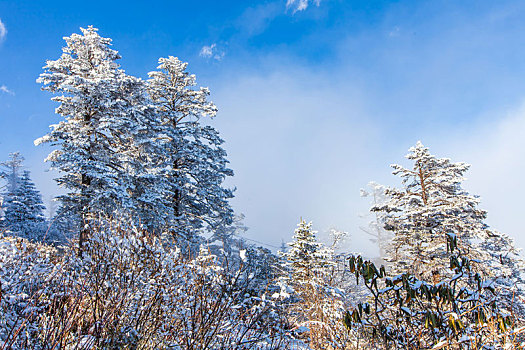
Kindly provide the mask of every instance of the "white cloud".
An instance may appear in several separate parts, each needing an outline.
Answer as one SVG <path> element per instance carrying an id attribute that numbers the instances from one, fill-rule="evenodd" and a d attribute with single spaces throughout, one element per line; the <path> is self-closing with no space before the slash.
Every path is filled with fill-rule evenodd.
<path id="1" fill-rule="evenodd" d="M 6 85 L 0 85 L 0 92 L 6 93 L 12 95 L 14 95 L 14 92 L 8 89 Z"/>
<path id="2" fill-rule="evenodd" d="M 213 50 L 216 46 L 216 44 L 213 44 L 209 46 L 204 46 L 202 47 L 199 55 L 202 57 L 204 57 L 208 58 L 212 56 L 213 52 Z"/>
<path id="3" fill-rule="evenodd" d="M 287 4 L 286 5 L 287 9 L 292 8 L 293 8 L 293 13 L 297 12 L 298 11 L 303 11 L 307 9 L 311 2 L 312 3 L 319 7 L 320 1 L 321 0 L 311 0 L 313 1 L 307 0 L 287 0 Z"/>
<path id="4" fill-rule="evenodd" d="M 246 237 L 278 246 L 282 238 L 289 242 L 300 217 L 313 221 L 321 239 L 331 226 L 358 234 L 361 223 L 357 213 L 366 211 L 369 203 L 359 197 L 359 189 L 365 186 L 372 178 L 382 182 L 381 176 L 372 177 L 374 165 L 369 164 L 371 159 L 388 168 L 389 157 L 379 160 L 376 144 L 381 137 L 363 109 L 359 92 L 348 81 L 344 84 L 327 79 L 325 74 L 318 74 L 287 63 L 268 72 L 264 69 L 248 72 L 236 69 L 237 78 L 222 79 L 214 88 L 212 94 L 219 107 L 219 117 L 213 122 L 226 141 L 225 145 L 236 176 L 230 181 L 238 188 L 233 203 L 236 209 L 246 215 L 245 224 L 250 228 Z M 352 238 L 353 244 L 359 244 L 359 250 L 374 255 L 375 249 L 366 238 Z M 390 176 L 387 169 L 384 177 Z"/>
<path id="5" fill-rule="evenodd" d="M 199 56 L 206 58 L 213 58 L 214 60 L 221 61 L 224 56 L 225 56 L 225 52 L 222 50 L 218 49 L 216 44 L 214 43 L 208 46 L 203 46 L 200 51 Z"/>
<path id="6" fill-rule="evenodd" d="M 5 38 L 7 34 L 7 30 L 4 24 L 0 18 L 0 42 L 2 42 Z"/>

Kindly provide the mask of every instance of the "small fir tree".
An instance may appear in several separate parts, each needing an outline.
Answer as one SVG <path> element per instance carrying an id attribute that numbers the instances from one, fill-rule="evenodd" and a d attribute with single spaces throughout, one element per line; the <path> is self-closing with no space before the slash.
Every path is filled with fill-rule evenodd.
<path id="1" fill-rule="evenodd" d="M 289 251 L 285 253 L 292 275 L 292 281 L 299 283 L 304 283 L 310 281 L 319 281 L 321 270 L 329 265 L 327 250 L 322 243 L 318 242 L 316 238 L 316 231 L 312 231 L 312 224 L 302 220 L 300 221 L 293 237 L 293 241 L 289 245 Z"/>
<path id="2" fill-rule="evenodd" d="M 6 182 L 5 186 L 3 186 L 3 191 L 2 195 L 0 199 L 0 214 L 3 216 L 5 213 L 5 204 L 9 197 L 10 193 L 14 193 L 19 183 L 22 166 L 24 159 L 19 152 L 14 152 L 9 154 L 9 160 L 0 164 L 0 178 L 4 179 Z M 3 231 L 7 227 L 2 227 Z"/>
<path id="3" fill-rule="evenodd" d="M 40 194 L 31 180 L 29 171 L 24 171 L 14 192 L 10 193 L 7 199 L 5 209 L 4 225 L 11 234 L 15 235 L 35 241 L 42 241 L 46 232 L 44 212 L 45 208 Z"/>
<path id="4" fill-rule="evenodd" d="M 22 165 L 24 158 L 19 152 L 14 152 L 9 154 L 9 160 L 0 164 L 0 177 L 4 178 L 7 181 L 6 190 L 7 193 L 14 192 L 19 183 L 20 175 L 21 170 L 23 166 Z"/>
<path id="5" fill-rule="evenodd" d="M 334 250 L 317 241 L 316 232 L 312 230 L 312 224 L 301 220 L 293 236 L 294 240 L 288 244 L 290 249 L 281 255 L 286 259 L 284 264 L 285 270 L 288 274 L 280 281 L 281 292 L 274 295 L 285 299 L 285 309 L 288 315 L 288 320 L 295 331 L 296 336 L 306 341 L 312 349 L 347 349 L 349 339 L 341 321 L 341 316 L 344 309 L 344 292 L 337 288 L 334 277 L 336 264 Z M 335 242 L 342 234 L 338 233 L 335 237 Z"/>

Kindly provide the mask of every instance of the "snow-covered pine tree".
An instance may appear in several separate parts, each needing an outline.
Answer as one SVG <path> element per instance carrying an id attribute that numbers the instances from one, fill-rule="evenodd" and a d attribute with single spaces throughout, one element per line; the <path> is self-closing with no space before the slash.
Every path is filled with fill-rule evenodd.
<path id="1" fill-rule="evenodd" d="M 2 187 L 4 190 L 0 199 L 0 203 L 1 215 L 4 216 L 4 207 L 5 203 L 8 199 L 9 193 L 13 193 L 18 185 L 21 170 L 24 159 L 19 152 L 14 152 L 9 154 L 9 160 L 4 162 L 0 163 L 0 178 L 4 179 L 6 182 L 5 186 Z M 4 226 L 3 229 L 7 229 Z"/>
<path id="2" fill-rule="evenodd" d="M 22 174 L 18 181 L 18 185 L 13 192 L 10 192 L 5 204 L 5 214 L 3 226 L 12 234 L 34 241 L 43 241 L 46 230 L 44 212 L 45 208 L 42 201 L 41 195 L 30 178 L 30 172 L 26 170 Z"/>
<path id="3" fill-rule="evenodd" d="M 59 123 L 51 126 L 52 130 L 45 136 L 35 141 L 35 144 L 47 143 L 60 148 L 50 153 L 46 160 L 51 162 L 52 168 L 59 170 L 62 174 L 57 180 L 59 185 L 66 188 L 70 192 L 59 197 L 63 206 L 63 210 L 86 221 L 95 213 L 106 213 L 117 207 L 121 196 L 118 180 L 122 170 L 115 147 L 112 131 L 115 118 L 114 108 L 116 102 L 117 80 L 120 73 L 116 61 L 120 57 L 116 50 L 110 49 L 111 39 L 102 37 L 97 33 L 97 29 L 90 26 L 86 29 L 81 28 L 82 34 L 75 34 L 64 38 L 67 44 L 60 58 L 54 61 L 48 60 L 43 72 L 37 82 L 44 84 L 42 88 L 56 95 L 51 100 L 61 103 L 55 111 L 65 119 Z M 88 230 L 84 229 L 80 231 L 79 244 L 80 252 Z"/>
<path id="4" fill-rule="evenodd" d="M 36 141 L 35 144 L 46 143 L 60 147 L 48 156 L 47 161 L 51 162 L 52 167 L 62 172 L 62 176 L 57 179 L 59 185 L 69 190 L 67 194 L 60 196 L 62 214 L 80 219 L 79 251 L 88 233 L 86 223 L 97 215 L 110 216 L 123 210 L 151 230 L 167 216 L 162 200 L 163 192 L 166 188 L 159 179 L 164 178 L 158 167 L 163 165 L 158 140 L 160 131 L 157 127 L 155 110 L 149 102 L 144 81 L 126 74 L 115 61 L 121 57 L 111 47 L 111 39 L 99 36 L 97 29 L 90 26 L 86 29 L 81 28 L 82 34 L 75 34 L 65 38 L 67 44 L 58 60 L 48 61 L 38 81 L 44 84 L 43 89 L 56 94 L 52 99 L 60 104 L 56 111 L 65 119 L 58 124 L 53 125 L 50 133 Z"/>
<path id="5" fill-rule="evenodd" d="M 64 174 L 56 181 L 71 192 L 60 197 L 63 212 L 81 219 L 79 246 L 84 242 L 88 231 L 84 223 L 96 215 L 111 215 L 119 211 L 126 211 L 150 231 L 170 229 L 174 235 L 192 241 L 202 227 L 212 230 L 231 224 L 233 213 L 228 201 L 234 194 L 222 186 L 223 180 L 233 172 L 227 168 L 226 152 L 221 148 L 222 141 L 216 130 L 209 126 L 201 125 L 199 118 L 214 116 L 217 108 L 207 100 L 208 89 L 195 89 L 195 77 L 185 71 L 187 65 L 174 58 L 160 59 L 160 71 L 151 73 L 148 83 L 124 73 L 115 61 L 120 57 L 116 51 L 110 48 L 111 39 L 99 37 L 97 29 L 90 26 L 79 35 L 75 34 L 65 39 L 67 44 L 60 59 L 48 62 L 38 81 L 44 84 L 43 89 L 56 94 L 53 100 L 60 103 L 57 112 L 66 119 L 53 127 L 49 134 L 36 141 L 37 144 L 46 142 L 61 147 L 49 155 L 47 161 Z"/>
<path id="6" fill-rule="evenodd" d="M 479 198 L 470 195 L 460 187 L 464 174 L 470 166 L 464 163 L 452 163 L 448 158 L 437 158 L 419 141 L 415 147 L 410 148 L 407 158 L 414 163 L 411 169 L 396 164 L 392 165 L 394 175 L 401 176 L 403 188 L 387 188 L 385 193 L 390 198 L 384 205 L 373 207 L 373 211 L 384 212 L 386 227 L 395 233 L 387 259 L 392 263 L 393 273 L 409 272 L 422 279 L 431 281 L 433 276 L 442 272 L 444 266 L 448 266 L 450 256 L 447 243 L 447 235 L 459 241 L 458 245 L 459 249 L 470 250 L 472 239 L 485 239 L 487 235 L 486 225 L 482 222 L 486 216 L 486 212 L 478 208 Z"/>
<path id="7" fill-rule="evenodd" d="M 14 192 L 18 184 L 20 177 L 20 173 L 22 168 L 22 164 L 25 158 L 18 152 L 14 152 L 9 154 L 9 160 L 4 162 L 0 163 L 0 177 L 4 178 L 7 182 L 6 188 L 6 192 Z"/>
<path id="8" fill-rule="evenodd" d="M 392 233 L 384 228 L 385 222 L 384 213 L 375 210 L 373 219 L 369 222 L 368 227 L 360 227 L 361 230 L 371 236 L 370 240 L 377 245 L 380 260 L 384 259 L 387 253 L 388 246 L 392 237 Z M 371 198 L 371 207 L 380 207 L 389 200 L 385 193 L 386 187 L 373 181 L 368 184 L 370 191 L 362 189 L 361 192 L 361 196 Z"/>
<path id="9" fill-rule="evenodd" d="M 415 147 L 410 148 L 407 158 L 413 162 L 411 170 L 395 163 L 393 174 L 402 177 L 403 188 L 387 188 L 385 193 L 390 198 L 384 205 L 373 207 L 372 211 L 380 211 L 384 215 L 385 227 L 395 233 L 386 258 L 390 263 L 393 274 L 410 273 L 418 278 L 432 283 L 451 277 L 449 267 L 458 249 L 463 256 L 471 260 L 473 265 L 473 271 L 481 273 L 483 277 L 493 281 L 503 295 L 507 293 L 510 301 L 513 292 L 508 292 L 510 287 L 516 284 L 522 284 L 521 273 L 525 266 L 523 260 L 518 255 L 511 239 L 505 235 L 489 230 L 484 222 L 487 212 L 478 208 L 479 198 L 471 195 L 461 187 L 465 172 L 469 169 L 469 165 L 464 163 L 454 163 L 446 158 L 436 158 L 419 141 Z M 457 248 L 455 253 L 451 250 L 453 245 Z"/>
<path id="10" fill-rule="evenodd" d="M 312 230 L 312 223 L 301 220 L 296 230 L 287 252 L 280 254 L 285 258 L 284 267 L 286 275 L 280 280 L 281 292 L 274 295 L 288 300 L 285 309 L 288 314 L 288 319 L 292 328 L 297 329 L 296 335 L 306 341 L 312 349 L 345 349 L 349 340 L 348 335 L 341 321 L 342 312 L 344 308 L 344 292 L 336 287 L 336 262 L 333 248 L 327 247 L 316 239 L 316 231 Z M 337 233 L 334 237 L 334 246 L 344 233 Z M 290 296 L 287 291 L 293 292 Z"/>
<path id="11" fill-rule="evenodd" d="M 298 283 L 304 283 L 310 281 L 318 281 L 322 280 L 322 271 L 330 265 L 329 252 L 322 243 L 317 241 L 316 236 L 316 231 L 312 230 L 312 223 L 301 220 L 294 234 L 292 242 L 288 243 L 290 248 L 285 254 L 287 262 L 292 274 L 292 280 Z"/>
<path id="12" fill-rule="evenodd" d="M 226 151 L 220 146 L 223 142 L 218 133 L 212 126 L 201 124 L 201 118 L 213 118 L 218 110 L 213 103 L 208 100 L 209 92 L 207 88 L 195 88 L 195 77 L 186 71 L 187 65 L 175 57 L 159 58 L 158 71 L 149 72 L 148 90 L 156 108 L 162 130 L 159 138 L 165 141 L 162 156 L 164 157 L 165 171 L 164 181 L 166 202 L 172 209 L 169 226 L 173 235 L 184 241 L 193 241 L 200 229 L 205 228 L 212 232 L 219 227 L 231 224 L 233 217 L 233 212 L 228 201 L 233 195 L 233 191 L 224 187 L 223 182 L 227 176 L 232 176 L 233 172 L 227 166 Z"/>

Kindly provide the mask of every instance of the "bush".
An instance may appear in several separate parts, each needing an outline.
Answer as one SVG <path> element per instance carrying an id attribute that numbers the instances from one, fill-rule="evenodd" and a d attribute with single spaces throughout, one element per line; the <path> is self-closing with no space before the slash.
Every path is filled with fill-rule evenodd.
<path id="1" fill-rule="evenodd" d="M 3 289 L 2 307 L 12 310 L 13 315 L 2 326 L 2 339 L 8 348 L 41 349 L 163 349 L 211 349 L 222 348 L 233 349 L 282 348 L 286 342 L 280 328 L 280 319 L 274 311 L 274 304 L 261 296 L 250 295 L 248 287 L 253 276 L 246 274 L 242 262 L 237 271 L 231 271 L 203 246 L 198 255 L 192 258 L 184 257 L 173 244 L 170 237 L 156 237 L 127 224 L 103 221 L 90 229 L 90 237 L 80 256 L 72 244 L 57 261 L 42 260 L 47 248 L 19 240 L 22 244 L 38 251 L 24 259 L 18 258 L 23 250 L 19 247 L 11 256 L 11 265 L 3 265 L 2 276 L 17 270 L 28 277 L 34 286 L 30 293 L 23 294 L 24 304 L 17 298 L 23 291 L 32 289 L 26 285 Z M 43 274 L 42 279 L 37 279 L 36 271 Z M 6 240 L 11 245 L 15 245 L 11 238 Z M 27 265 L 24 271 L 19 264 Z M 9 305 L 6 300 L 13 300 Z"/>
<path id="2" fill-rule="evenodd" d="M 502 349 L 521 348 L 519 344 L 522 328 L 518 328 L 519 319 L 498 303 L 497 294 L 492 284 L 485 281 L 477 274 L 471 273 L 471 260 L 452 255 L 450 267 L 455 275 L 432 284 L 419 280 L 412 275 L 405 273 L 392 278 L 388 277 L 383 266 L 378 269 L 372 262 L 363 260 L 360 256 L 350 258 L 349 265 L 357 280 L 362 280 L 371 295 L 369 302 L 361 303 L 345 315 L 345 324 L 349 329 L 357 332 L 369 347 L 384 349 L 439 349 L 443 348 L 462 349 Z"/>

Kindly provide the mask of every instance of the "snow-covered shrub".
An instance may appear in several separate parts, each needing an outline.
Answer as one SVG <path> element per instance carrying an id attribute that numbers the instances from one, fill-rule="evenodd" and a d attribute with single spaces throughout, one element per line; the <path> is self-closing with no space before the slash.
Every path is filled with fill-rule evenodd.
<path id="1" fill-rule="evenodd" d="M 155 349 L 159 348 L 182 349 L 274 349 L 286 347 L 280 317 L 275 311 L 274 302 L 261 294 L 254 294 L 252 287 L 253 274 L 246 272 L 246 264 L 240 264 L 238 270 L 232 271 L 203 245 L 196 256 L 190 258 L 179 253 L 171 235 L 155 236 L 124 221 L 103 220 L 88 229 L 90 233 L 80 255 L 74 242 L 54 265 L 49 259 L 40 263 L 40 255 L 33 257 L 28 267 L 20 268 L 21 258 L 28 250 L 9 237 L 2 249 L 12 252 L 9 264 L 2 264 L 2 286 L 6 277 L 20 284 L 22 274 L 27 276 L 29 282 L 10 291 L 2 306 L 11 313 L 2 326 L 2 340 L 14 339 L 14 343 L 25 349 Z M 30 311 L 37 312 L 37 317 L 27 316 Z"/>
<path id="2" fill-rule="evenodd" d="M 0 235 L 0 349 L 26 349 L 36 342 L 38 336 L 40 316 L 47 310 L 53 290 L 53 281 L 58 272 L 56 263 L 57 257 L 56 249 L 40 244 L 35 244 L 21 238 Z"/>
<path id="3" fill-rule="evenodd" d="M 450 262 L 451 278 L 445 277 L 434 283 L 423 281 L 408 273 L 398 275 L 394 277 L 388 277 L 384 266 L 377 268 L 372 262 L 363 260 L 360 256 L 352 257 L 349 262 L 350 268 L 355 274 L 356 279 L 363 282 L 370 292 L 370 300 L 347 312 L 345 318 L 345 324 L 350 330 L 359 334 L 364 347 L 379 349 L 439 349 L 443 348 L 464 349 L 513 349 L 520 348 L 520 337 L 525 328 L 521 327 L 519 318 L 499 303 L 493 284 L 485 280 L 477 273 L 472 273 L 470 260 L 457 255 L 451 255 Z"/>

